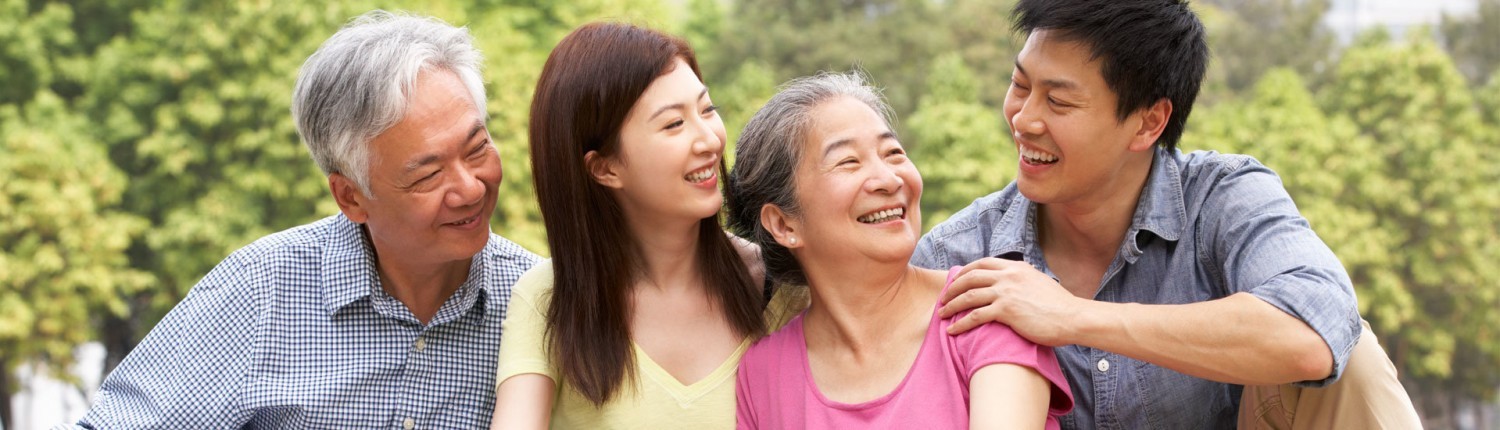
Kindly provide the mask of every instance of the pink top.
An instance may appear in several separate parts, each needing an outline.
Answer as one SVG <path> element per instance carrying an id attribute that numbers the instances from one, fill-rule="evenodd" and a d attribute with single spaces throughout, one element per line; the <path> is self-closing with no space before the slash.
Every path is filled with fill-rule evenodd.
<path id="1" fill-rule="evenodd" d="M 933 316 L 917 358 L 903 380 L 892 392 L 870 401 L 857 404 L 839 403 L 823 396 L 811 375 L 803 328 L 803 315 L 799 315 L 781 329 L 752 346 L 741 361 L 737 377 L 737 428 L 742 429 L 793 429 L 907 428 L 968 429 L 969 409 L 969 382 L 974 373 L 987 365 L 1004 363 L 1017 364 L 1035 369 L 1053 385 L 1046 429 L 1059 429 L 1057 417 L 1073 409 L 1072 394 L 1051 348 L 1035 344 L 1021 337 L 1006 325 L 990 323 L 956 336 L 947 335 L 945 329 L 968 312 L 941 320 L 934 305 Z M 956 266 L 949 274 L 949 283 L 957 272 Z"/>

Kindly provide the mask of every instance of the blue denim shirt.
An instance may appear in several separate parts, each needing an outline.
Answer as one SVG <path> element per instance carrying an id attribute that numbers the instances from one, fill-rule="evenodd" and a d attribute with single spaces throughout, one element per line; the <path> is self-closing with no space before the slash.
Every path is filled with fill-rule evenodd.
<path id="1" fill-rule="evenodd" d="M 1130 226 L 1093 299 L 1116 303 L 1185 304 L 1222 298 L 1238 292 L 1248 292 L 1307 323 L 1326 341 L 1334 355 L 1335 370 L 1327 379 L 1301 383 L 1318 387 L 1337 380 L 1361 331 L 1356 299 L 1348 275 L 1333 253 L 1308 226 L 1275 173 L 1249 156 L 1199 152 L 1187 154 L 1159 149 Z M 1075 397 L 1075 409 L 1061 420 L 1064 428 L 1159 429 L 1234 428 L 1242 386 L 1204 380 L 1102 350 L 1075 345 L 1055 348 Z M 1013 183 L 1001 191 L 979 199 L 924 235 L 911 261 L 918 266 L 940 269 L 992 256 L 1025 261 L 1052 276 L 1037 240 L 1036 205 L 1024 197 Z"/>

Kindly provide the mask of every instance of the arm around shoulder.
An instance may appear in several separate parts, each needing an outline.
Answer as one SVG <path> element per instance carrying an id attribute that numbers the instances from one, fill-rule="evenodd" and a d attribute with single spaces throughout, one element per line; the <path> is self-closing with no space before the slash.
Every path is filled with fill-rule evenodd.
<path id="1" fill-rule="evenodd" d="M 1242 163 L 1222 168 L 1201 213 L 1203 229 L 1198 239 L 1206 261 L 1202 262 L 1226 281 L 1229 294 L 1246 293 L 1271 306 L 1246 306 L 1247 317 L 1253 310 L 1261 309 L 1259 321 L 1286 321 L 1281 324 L 1260 324 L 1266 327 L 1244 328 L 1261 332 L 1261 338 L 1279 340 L 1266 352 L 1291 359 L 1282 366 L 1307 370 L 1300 373 L 1319 384 L 1337 379 L 1360 332 L 1357 303 L 1350 278 L 1335 254 L 1312 229 L 1309 223 L 1300 213 L 1276 174 L 1253 159 L 1245 158 Z M 1275 351 L 1278 345 L 1285 345 L 1284 351 Z M 1272 332 L 1271 327 L 1283 327 Z"/>

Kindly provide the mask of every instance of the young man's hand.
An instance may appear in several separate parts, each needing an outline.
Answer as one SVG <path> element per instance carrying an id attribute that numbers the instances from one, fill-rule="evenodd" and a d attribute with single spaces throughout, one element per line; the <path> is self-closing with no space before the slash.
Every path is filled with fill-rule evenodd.
<path id="1" fill-rule="evenodd" d="M 945 303 L 939 314 L 945 318 L 962 311 L 972 309 L 971 313 L 956 321 L 948 330 L 949 334 L 958 334 L 992 321 L 1006 324 L 1025 338 L 1042 345 L 1057 346 L 1075 343 L 1071 340 L 1076 331 L 1074 324 L 1077 318 L 1092 301 L 1074 296 L 1056 281 L 1027 263 L 996 258 L 984 258 L 966 265 L 944 293 L 941 300 Z"/>

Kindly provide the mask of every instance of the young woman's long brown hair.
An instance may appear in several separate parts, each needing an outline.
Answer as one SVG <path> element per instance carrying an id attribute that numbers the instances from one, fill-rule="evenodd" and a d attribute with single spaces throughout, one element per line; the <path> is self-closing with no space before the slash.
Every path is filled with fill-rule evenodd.
<path id="1" fill-rule="evenodd" d="M 535 186 L 552 256 L 555 284 L 547 314 L 546 345 L 564 381 L 598 406 L 616 394 L 625 380 L 635 378 L 630 329 L 630 288 L 641 267 L 638 243 L 629 230 L 620 206 L 608 189 L 594 181 L 585 168 L 584 155 L 593 150 L 610 157 L 620 151 L 619 133 L 628 112 L 655 78 L 670 72 L 679 57 L 702 79 L 693 50 L 680 39 L 648 29 L 621 23 L 592 23 L 579 28 L 559 42 L 545 64 L 532 102 L 529 137 Z M 742 335 L 760 336 L 765 330 L 760 312 L 764 300 L 732 244 L 722 232 L 718 215 L 700 221 L 696 255 L 709 296 L 715 297 L 728 322 Z M 721 159 L 719 177 L 728 177 Z"/>

